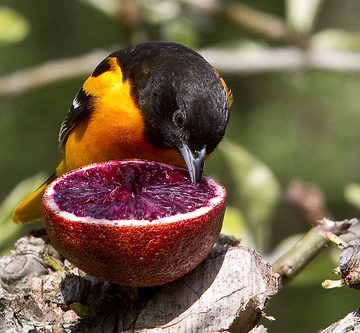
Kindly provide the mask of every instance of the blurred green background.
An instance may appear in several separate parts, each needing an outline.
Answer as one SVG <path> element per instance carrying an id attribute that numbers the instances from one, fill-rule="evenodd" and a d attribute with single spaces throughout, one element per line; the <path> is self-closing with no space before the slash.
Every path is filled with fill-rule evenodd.
<path id="1" fill-rule="evenodd" d="M 224 231 L 243 238 L 243 244 L 253 246 L 266 255 L 288 237 L 305 232 L 309 227 L 301 216 L 284 201 L 285 190 L 295 178 L 312 183 L 323 193 L 327 212 L 337 219 L 357 217 L 360 203 L 359 141 L 360 97 L 360 2 L 355 0 L 264 0 L 230 1 L 112 0 L 103 1 L 89 0 L 2 0 L 0 4 L 0 161 L 0 250 L 4 253 L 10 249 L 15 240 L 30 228 L 41 227 L 41 223 L 22 226 L 13 224 L 10 218 L 14 205 L 52 173 L 60 158 L 57 148 L 58 130 L 76 92 L 101 59 L 96 54 L 80 69 L 74 65 L 68 77 L 60 80 L 58 61 L 80 57 L 98 50 L 104 54 L 127 45 L 148 40 L 166 40 L 182 43 L 197 50 L 219 69 L 235 96 L 226 140 L 208 163 L 206 172 L 224 183 L 230 193 Z M 359 306 L 357 291 L 344 289 L 325 291 L 320 286 L 321 281 L 331 277 L 331 269 L 336 265 L 334 258 L 339 254 L 328 251 L 320 256 L 292 283 L 271 300 L 267 313 L 276 317 L 276 322 L 266 324 L 272 332 L 313 332 L 332 323 Z M 39 77 L 46 78 L 49 73 L 22 72 L 54 60 L 50 72 L 56 78 L 37 85 Z"/>

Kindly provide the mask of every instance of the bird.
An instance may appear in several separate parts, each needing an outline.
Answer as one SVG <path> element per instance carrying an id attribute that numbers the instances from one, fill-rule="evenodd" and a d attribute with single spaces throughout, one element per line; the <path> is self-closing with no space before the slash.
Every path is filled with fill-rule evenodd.
<path id="1" fill-rule="evenodd" d="M 212 66 L 197 52 L 183 45 L 172 42 L 150 41 L 131 46 L 114 52 L 99 63 L 93 72 L 85 81 L 73 100 L 72 104 L 60 127 L 59 136 L 59 150 L 63 153 L 62 158 L 53 175 L 33 193 L 14 209 L 13 220 L 18 223 L 31 222 L 42 218 L 41 199 L 47 185 L 56 178 L 69 171 L 92 163 L 111 160 L 132 159 L 141 159 L 157 161 L 176 166 L 187 168 L 192 182 L 199 182 L 202 176 L 204 164 L 222 139 L 229 119 L 229 109 L 232 103 L 232 93 L 217 70 Z"/>

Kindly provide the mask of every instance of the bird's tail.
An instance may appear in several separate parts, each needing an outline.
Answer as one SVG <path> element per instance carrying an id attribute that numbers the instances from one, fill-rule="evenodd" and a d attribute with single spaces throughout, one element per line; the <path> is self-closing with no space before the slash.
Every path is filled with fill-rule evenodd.
<path id="1" fill-rule="evenodd" d="M 34 221 L 42 218 L 42 197 L 46 188 L 48 184 L 52 182 L 56 177 L 55 173 L 50 177 L 33 193 L 24 200 L 16 207 L 14 212 L 13 217 L 14 222 L 19 223 L 25 223 Z"/>

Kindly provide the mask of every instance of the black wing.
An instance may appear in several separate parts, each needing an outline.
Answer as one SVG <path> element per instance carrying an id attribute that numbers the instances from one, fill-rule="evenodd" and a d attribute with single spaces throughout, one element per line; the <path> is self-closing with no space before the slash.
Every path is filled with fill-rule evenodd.
<path id="1" fill-rule="evenodd" d="M 89 102 L 91 98 L 91 95 L 87 95 L 83 89 L 81 88 L 75 97 L 68 113 L 62 123 L 60 128 L 59 135 L 59 151 L 64 152 L 65 147 L 67 139 L 70 133 L 74 128 L 77 124 L 90 115 L 92 111 L 92 107 L 91 107 Z"/>
<path id="2" fill-rule="evenodd" d="M 92 96 L 86 94 L 82 87 L 75 97 L 68 113 L 62 123 L 60 128 L 59 135 L 59 145 L 58 147 L 61 152 L 64 152 L 67 139 L 69 135 L 76 125 L 91 114 L 93 110 L 92 106 L 90 102 Z M 110 70 L 110 65 L 108 62 L 108 57 L 101 62 L 97 66 L 92 74 L 92 77 L 96 77 L 100 75 L 105 72 Z"/>

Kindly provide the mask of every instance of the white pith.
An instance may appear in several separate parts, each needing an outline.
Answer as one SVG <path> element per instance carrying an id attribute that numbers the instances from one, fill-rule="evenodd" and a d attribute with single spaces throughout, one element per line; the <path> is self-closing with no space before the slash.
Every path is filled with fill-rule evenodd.
<path id="1" fill-rule="evenodd" d="M 149 224 L 153 225 L 159 223 L 169 223 L 183 221 L 188 219 L 192 219 L 204 215 L 223 202 L 226 196 L 225 188 L 220 185 L 210 178 L 203 175 L 203 177 L 214 192 L 214 196 L 208 201 L 206 205 L 195 210 L 185 213 L 181 213 L 166 217 L 153 220 L 137 220 L 135 219 L 119 220 L 97 219 L 92 217 L 80 217 L 74 214 L 60 209 L 54 198 L 55 191 L 54 188 L 57 183 L 77 172 L 99 167 L 99 163 L 95 164 L 92 164 L 72 171 L 55 180 L 46 188 L 44 197 L 47 208 L 63 219 L 76 222 L 89 223 L 105 223 L 110 224 L 133 225 L 141 226 Z M 134 160 L 123 160 L 116 162 L 120 164 L 127 163 Z M 135 160 L 137 165 L 148 162 L 145 161 Z M 100 163 L 103 164 L 113 164 L 114 161 Z M 167 166 L 167 168 L 174 169 L 180 169 L 172 166 Z M 157 163 L 156 161 L 151 163 Z"/>

